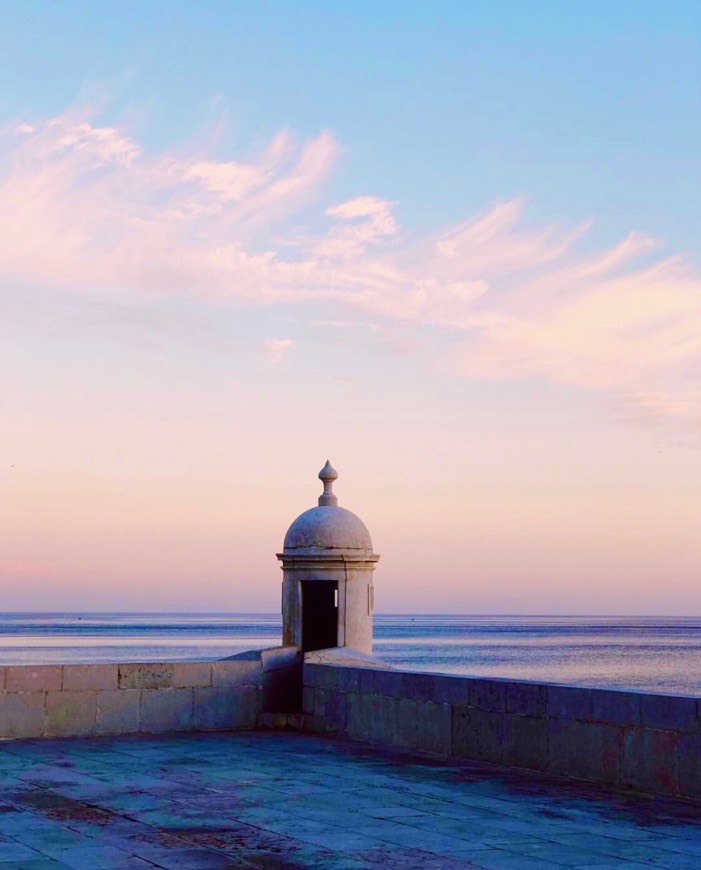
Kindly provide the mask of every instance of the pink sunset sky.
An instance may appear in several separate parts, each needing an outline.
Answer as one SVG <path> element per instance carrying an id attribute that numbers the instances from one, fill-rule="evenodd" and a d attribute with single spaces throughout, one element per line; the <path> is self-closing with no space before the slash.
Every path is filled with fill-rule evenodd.
<path id="1" fill-rule="evenodd" d="M 618 200 L 614 220 L 581 207 L 561 208 L 535 185 L 500 182 L 442 207 L 438 188 L 430 213 L 418 209 L 410 164 L 387 184 L 362 166 L 372 148 L 324 116 L 295 125 L 295 107 L 243 138 L 218 94 L 215 113 L 192 132 L 155 131 L 147 100 L 87 88 L 61 105 L 10 107 L 0 130 L 0 344 L 3 352 L 0 574 L 6 610 L 277 611 L 281 576 L 275 557 L 290 521 L 317 501 L 319 470 L 328 457 L 339 471 L 338 501 L 364 518 L 379 554 L 376 601 L 379 612 L 701 614 L 701 449 L 701 278 L 695 253 L 682 237 L 658 233 L 655 217 L 624 207 L 629 188 L 609 176 L 602 199 Z M 423 152 L 447 187 L 465 185 L 470 172 Z"/>

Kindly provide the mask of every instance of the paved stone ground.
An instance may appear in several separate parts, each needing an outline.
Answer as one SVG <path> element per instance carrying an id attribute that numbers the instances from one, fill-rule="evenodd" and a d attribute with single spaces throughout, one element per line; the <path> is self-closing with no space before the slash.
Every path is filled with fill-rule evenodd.
<path id="1" fill-rule="evenodd" d="M 0 870 L 132 868 L 328 868 L 334 870 L 361 868 L 448 868 L 467 867 L 526 870 L 557 867 L 692 870 L 701 869 L 701 808 L 674 802 L 614 795 L 592 787 L 572 786 L 474 763 L 440 762 L 297 733 L 239 732 L 47 741 L 19 741 L 0 744 Z"/>

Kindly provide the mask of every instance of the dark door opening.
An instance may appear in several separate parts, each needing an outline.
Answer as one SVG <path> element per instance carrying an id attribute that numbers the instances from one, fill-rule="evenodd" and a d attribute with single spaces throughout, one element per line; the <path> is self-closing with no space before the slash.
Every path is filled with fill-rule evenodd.
<path id="1" fill-rule="evenodd" d="M 338 606 L 337 602 L 338 590 L 338 582 L 316 581 L 302 581 L 302 652 L 334 647 L 338 646 Z"/>

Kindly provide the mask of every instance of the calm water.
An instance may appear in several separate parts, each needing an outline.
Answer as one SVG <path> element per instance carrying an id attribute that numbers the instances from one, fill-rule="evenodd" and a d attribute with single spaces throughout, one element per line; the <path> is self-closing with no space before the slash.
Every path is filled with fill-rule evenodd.
<path id="1" fill-rule="evenodd" d="M 375 654 L 389 662 L 415 670 L 498 676 L 586 685 L 642 688 L 662 692 L 701 695 L 701 618 L 558 617 L 385 615 L 375 617 Z M 215 659 L 248 649 L 274 646 L 280 642 L 280 617 L 276 615 L 138 614 L 12 614 L 0 614 L 0 664 L 159 660 Z"/>

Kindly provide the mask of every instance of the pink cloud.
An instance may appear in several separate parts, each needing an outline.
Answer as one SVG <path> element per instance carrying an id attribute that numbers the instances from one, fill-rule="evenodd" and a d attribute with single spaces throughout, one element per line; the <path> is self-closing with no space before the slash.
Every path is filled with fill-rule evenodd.
<path id="1" fill-rule="evenodd" d="M 0 173 L 0 281 L 29 283 L 83 293 L 145 293 L 190 294 L 208 305 L 232 300 L 251 305 L 316 300 L 326 322 L 384 323 L 396 330 L 437 330 L 449 338 L 454 368 L 466 376 L 480 378 L 539 377 L 612 394 L 640 413 L 699 427 L 698 398 L 701 393 L 701 280 L 682 259 L 654 259 L 655 240 L 637 232 L 607 249 L 580 254 L 577 243 L 590 227 L 528 226 L 521 199 L 505 201 L 456 225 L 423 237 L 405 235 L 394 214 L 397 203 L 365 194 L 334 205 L 321 201 L 322 186 L 339 154 L 339 145 L 328 131 L 300 144 L 284 130 L 259 154 L 242 159 L 217 160 L 202 147 L 152 155 L 118 127 L 100 125 L 88 111 L 76 108 L 56 118 L 19 124 L 5 130 L 0 143 L 4 169 Z M 270 342 L 264 350 L 274 362 L 290 347 Z"/>
<path id="2" fill-rule="evenodd" d="M 264 168 L 255 165 L 232 162 L 221 163 L 208 161 L 204 161 L 188 168 L 184 173 L 184 177 L 199 180 L 205 188 L 220 195 L 225 199 L 240 200 L 251 191 L 262 186 L 269 179 L 269 173 Z"/>
<path id="3" fill-rule="evenodd" d="M 340 225 L 334 226 L 316 246 L 315 251 L 319 256 L 348 258 L 362 254 L 369 245 L 396 235 L 399 229 L 392 213 L 394 203 L 377 197 L 361 196 L 326 209 L 327 215 L 340 221 Z"/>
<path id="4" fill-rule="evenodd" d="M 601 264 L 608 256 L 618 268 L 625 260 L 609 253 L 559 269 L 555 286 L 551 275 L 541 283 L 524 281 L 523 291 L 529 300 L 530 311 L 510 303 L 500 308 L 501 318 L 483 326 L 478 337 L 460 350 L 458 366 L 465 375 L 502 378 L 540 376 L 564 383 L 616 393 L 626 407 L 636 407 L 647 415 L 679 420 L 701 429 L 698 398 L 701 393 L 701 281 L 683 261 L 674 259 L 649 266 L 631 267 L 614 275 Z M 630 256 L 640 252 L 631 246 Z"/>
<path id="5" fill-rule="evenodd" d="M 294 345 L 294 341 L 290 339 L 270 339 L 263 342 L 263 349 L 268 361 L 272 365 L 278 365 L 283 359 L 285 355 Z"/>
<path id="6" fill-rule="evenodd" d="M 115 128 L 106 127 L 98 128 L 87 122 L 83 122 L 75 124 L 58 124 L 62 131 L 56 140 L 56 148 L 83 152 L 96 160 L 98 164 L 111 161 L 129 166 L 140 154 L 140 148 L 126 136 L 121 135 Z M 21 131 L 30 135 L 34 130 L 30 128 Z"/>

